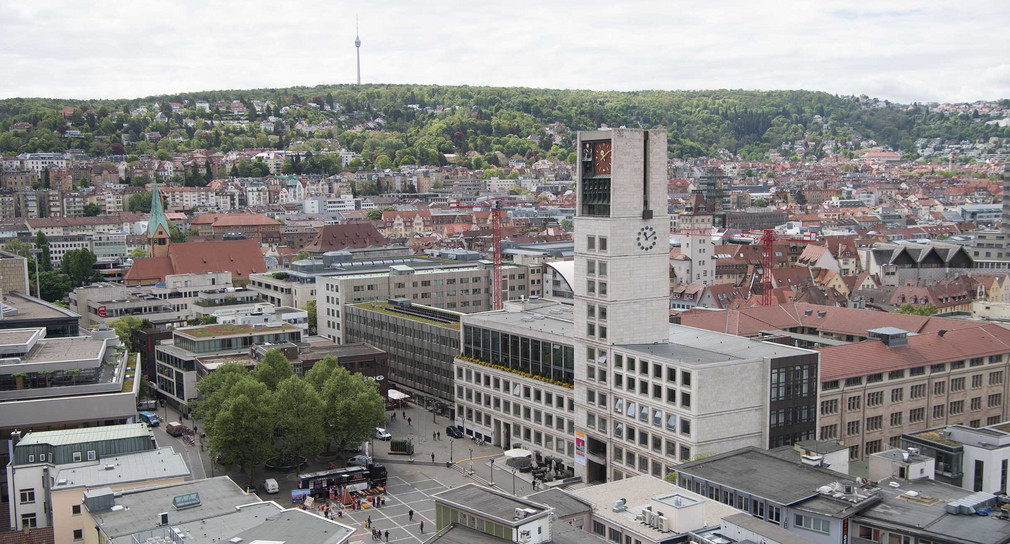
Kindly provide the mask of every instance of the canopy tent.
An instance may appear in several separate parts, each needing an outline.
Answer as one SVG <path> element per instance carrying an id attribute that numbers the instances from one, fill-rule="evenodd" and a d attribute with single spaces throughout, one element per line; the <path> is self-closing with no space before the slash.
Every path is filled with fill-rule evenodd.
<path id="1" fill-rule="evenodd" d="M 527 458 L 532 457 L 532 452 L 528 450 L 519 448 L 514 448 L 504 452 L 504 456 L 507 458 Z"/>
<path id="2" fill-rule="evenodd" d="M 387 394 L 388 398 L 393 401 L 399 401 L 408 399 L 410 396 L 402 392 L 393 389 L 389 389 Z"/>
<path id="3" fill-rule="evenodd" d="M 518 448 L 514 448 L 504 452 L 505 464 L 508 466 L 521 469 L 531 466 L 532 462 L 532 454 L 529 450 Z"/>

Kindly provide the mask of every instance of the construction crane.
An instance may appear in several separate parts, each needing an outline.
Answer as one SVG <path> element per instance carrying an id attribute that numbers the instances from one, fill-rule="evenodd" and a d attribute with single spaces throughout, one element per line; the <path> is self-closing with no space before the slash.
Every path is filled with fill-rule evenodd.
<path id="1" fill-rule="evenodd" d="M 503 268 L 501 243 L 503 238 L 503 229 L 502 214 L 504 210 L 501 200 L 491 200 L 485 204 L 463 205 L 456 202 L 450 204 L 449 209 L 459 209 L 482 210 L 490 206 L 490 223 L 492 238 L 492 309 L 499 310 L 503 308 Z"/>
<path id="2" fill-rule="evenodd" d="M 782 234 L 773 229 L 752 230 L 748 229 L 743 229 L 740 234 L 750 235 L 755 242 L 760 242 L 762 258 L 761 295 L 761 305 L 766 306 L 771 305 L 772 277 L 772 271 L 774 260 L 774 242 L 802 242 L 809 243 L 817 241 L 816 234 L 811 232 L 795 235 Z M 703 234 L 688 232 L 670 233 L 680 236 L 705 237 L 711 238 L 713 234 Z"/>

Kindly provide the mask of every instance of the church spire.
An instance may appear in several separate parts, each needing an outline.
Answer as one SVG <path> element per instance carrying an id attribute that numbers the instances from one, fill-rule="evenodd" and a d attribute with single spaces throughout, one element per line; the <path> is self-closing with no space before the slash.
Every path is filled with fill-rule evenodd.
<path id="1" fill-rule="evenodd" d="M 151 210 L 148 225 L 149 250 L 148 255 L 151 257 L 167 256 L 170 236 L 169 224 L 167 219 L 164 214 L 162 202 L 156 180 L 153 184 L 152 195 Z"/>

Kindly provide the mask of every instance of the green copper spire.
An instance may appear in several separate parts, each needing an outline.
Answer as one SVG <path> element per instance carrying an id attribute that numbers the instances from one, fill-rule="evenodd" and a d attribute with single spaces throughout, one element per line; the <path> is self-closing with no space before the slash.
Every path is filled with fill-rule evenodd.
<path id="1" fill-rule="evenodd" d="M 169 233 L 169 224 L 164 214 L 162 202 L 158 189 L 156 180 L 153 184 L 151 209 L 148 227 L 148 237 L 153 236 L 159 225 L 163 226 L 166 233 Z"/>

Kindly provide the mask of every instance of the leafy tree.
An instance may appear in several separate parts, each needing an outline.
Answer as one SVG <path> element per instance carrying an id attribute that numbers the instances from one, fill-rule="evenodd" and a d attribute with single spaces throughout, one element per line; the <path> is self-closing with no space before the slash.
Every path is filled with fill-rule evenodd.
<path id="1" fill-rule="evenodd" d="M 322 452 L 327 442 L 323 417 L 323 403 L 319 395 L 309 383 L 292 375 L 278 383 L 273 400 L 272 412 L 276 415 L 277 455 L 284 461 L 291 461 L 303 457 L 313 456 Z"/>
<path id="2" fill-rule="evenodd" d="M 313 335 L 317 334 L 317 315 L 316 300 L 313 299 L 308 301 L 302 309 L 306 310 L 308 315 L 308 334 Z"/>
<path id="3" fill-rule="evenodd" d="M 930 316 L 939 312 L 939 309 L 931 303 L 921 305 L 906 303 L 898 308 L 895 312 L 896 313 L 925 316 Z"/>
<path id="4" fill-rule="evenodd" d="M 230 395 L 221 405 L 220 409 L 213 418 L 212 426 L 207 427 L 208 423 L 204 421 L 212 451 L 218 454 L 225 465 L 238 465 L 243 471 L 249 469 L 249 484 L 255 482 L 255 468 L 270 458 L 274 454 L 273 441 L 277 419 L 276 414 L 272 411 L 273 396 L 265 385 L 247 374 L 230 387 Z"/>
<path id="5" fill-rule="evenodd" d="M 756 207 L 767 207 L 768 203 L 766 199 L 762 198 L 758 198 L 751 204 Z"/>
<path id="6" fill-rule="evenodd" d="M 38 256 L 40 270 L 44 271 L 48 271 L 52 270 L 52 263 L 48 240 L 47 237 L 43 231 L 39 230 L 37 233 L 36 238 L 35 248 L 41 250 Z"/>
<path id="7" fill-rule="evenodd" d="M 366 214 L 366 219 L 373 221 L 381 219 L 382 217 L 383 210 L 377 208 L 369 210 Z"/>
<path id="8" fill-rule="evenodd" d="M 306 260 L 310 258 L 311 257 L 309 253 L 305 250 L 300 250 L 296 255 L 295 260 Z"/>
<path id="9" fill-rule="evenodd" d="M 61 271 L 69 277 L 73 286 L 82 285 L 96 278 L 97 274 L 93 268 L 97 258 L 91 251 L 85 248 L 68 250 L 61 261 Z"/>
<path id="10" fill-rule="evenodd" d="M 150 213 L 151 209 L 151 202 L 152 196 L 151 192 L 142 192 L 133 194 L 128 198 L 127 205 L 127 211 L 137 211 L 146 213 Z"/>
<path id="11" fill-rule="evenodd" d="M 320 394 L 323 392 L 326 382 L 339 365 L 336 357 L 330 354 L 314 364 L 305 374 L 304 379 Z"/>
<path id="12" fill-rule="evenodd" d="M 325 400 L 324 419 L 328 436 L 341 449 L 348 445 L 362 442 L 374 433 L 374 427 L 382 425 L 385 420 L 384 401 L 379 393 L 375 382 L 366 380 L 360 373 L 352 374 L 343 367 L 337 366 L 324 384 L 322 396 Z"/>
<path id="13" fill-rule="evenodd" d="M 570 220 L 566 219 L 562 219 L 560 222 L 560 226 L 564 229 L 566 230 L 570 230 L 573 226 L 573 222 Z"/>
<path id="14" fill-rule="evenodd" d="M 100 206 L 95 203 L 89 203 L 83 208 L 84 215 L 88 217 L 92 217 L 100 215 L 102 211 Z"/>
<path id="15" fill-rule="evenodd" d="M 169 227 L 170 241 L 173 243 L 182 243 L 186 242 L 188 238 L 187 234 L 182 232 L 175 224 L 169 223 Z"/>
<path id="16" fill-rule="evenodd" d="M 132 351 L 139 351 L 140 346 L 137 344 L 135 333 L 138 331 L 153 328 L 153 324 L 149 320 L 127 315 L 109 321 L 108 325 L 114 329 L 120 341 Z"/>
<path id="17" fill-rule="evenodd" d="M 53 302 L 61 300 L 70 292 L 72 285 L 70 277 L 60 272 L 50 270 L 40 271 L 38 279 L 38 284 L 41 298 L 46 301 Z"/>
<path id="18" fill-rule="evenodd" d="M 131 253 L 131 257 L 136 258 L 142 258 L 147 256 L 147 249 L 141 246 L 137 246 Z"/>
<path id="19" fill-rule="evenodd" d="M 258 362 L 253 372 L 253 376 L 272 391 L 276 390 L 279 383 L 289 377 L 294 375 L 294 370 L 291 364 L 284 356 L 280 349 L 275 349 L 270 350 L 264 355 L 263 359 Z"/>
<path id="20" fill-rule="evenodd" d="M 237 363 L 229 362 L 222 365 L 216 370 L 197 382 L 197 389 L 199 393 L 199 399 L 193 403 L 193 416 L 204 420 L 204 427 L 209 435 L 212 432 L 215 418 L 230 395 L 231 388 L 248 374 L 247 367 Z"/>

